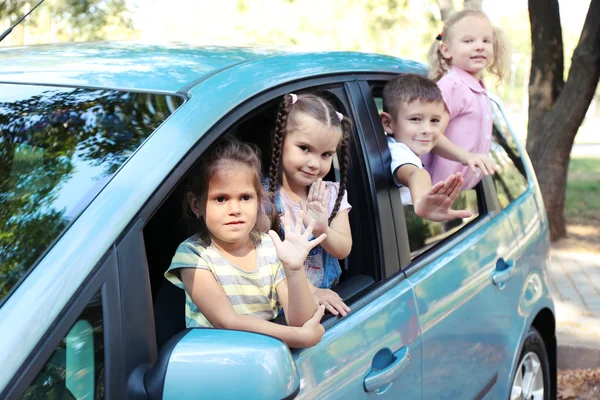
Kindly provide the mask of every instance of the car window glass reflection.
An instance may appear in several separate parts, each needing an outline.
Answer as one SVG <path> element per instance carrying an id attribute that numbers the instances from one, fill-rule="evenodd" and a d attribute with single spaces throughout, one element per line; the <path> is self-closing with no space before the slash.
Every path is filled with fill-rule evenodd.
<path id="1" fill-rule="evenodd" d="M 93 199 L 116 171 L 143 142 L 183 101 L 180 97 L 143 93 L 133 93 L 120 91 L 26 86 L 22 85 L 2 85 L 0 92 L 0 200 L 3 205 L 0 216 L 0 303 L 19 280 L 35 263 L 38 258 Z"/>

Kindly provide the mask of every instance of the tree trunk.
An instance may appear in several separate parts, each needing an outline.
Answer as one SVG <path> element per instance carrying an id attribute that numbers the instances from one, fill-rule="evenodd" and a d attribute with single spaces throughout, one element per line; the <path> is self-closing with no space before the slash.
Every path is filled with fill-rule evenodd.
<path id="1" fill-rule="evenodd" d="M 566 191 L 567 173 L 573 141 L 593 97 L 600 77 L 600 23 L 600 0 L 591 1 L 579 42 L 573 54 L 572 63 L 566 84 L 563 80 L 563 52 L 558 0 L 529 0 L 529 8 L 532 38 L 532 63 L 529 88 L 529 115 L 527 149 L 535 169 L 549 219 L 551 239 L 556 240 L 566 236 L 564 212 Z"/>
<path id="2" fill-rule="evenodd" d="M 449 16 L 453 13 L 454 13 L 454 8 L 453 1 L 451 0 L 437 0 L 440 10 L 440 14 L 442 21 L 446 21 Z"/>
<path id="3" fill-rule="evenodd" d="M 482 8 L 482 0 L 464 0 L 464 9 L 472 9 L 481 10 Z"/>

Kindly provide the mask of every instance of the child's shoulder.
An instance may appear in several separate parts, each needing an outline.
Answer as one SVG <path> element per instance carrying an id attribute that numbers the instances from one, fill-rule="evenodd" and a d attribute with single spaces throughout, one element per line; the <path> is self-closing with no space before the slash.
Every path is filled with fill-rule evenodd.
<path id="1" fill-rule="evenodd" d="M 260 257 L 263 261 L 263 265 L 275 265 L 279 264 L 279 260 L 274 243 L 270 236 L 266 233 L 256 232 L 252 232 L 251 236 L 254 241 L 256 245 L 257 251 L 259 251 Z"/>
<path id="2" fill-rule="evenodd" d="M 200 237 L 200 234 L 194 234 L 181 243 L 180 243 L 178 247 L 177 252 L 182 251 L 187 251 L 194 250 L 197 252 L 201 252 L 205 250 L 210 246 L 210 242 L 207 242 Z"/>
<path id="3" fill-rule="evenodd" d="M 451 70 L 450 70 L 441 78 L 436 82 L 438 86 L 442 91 L 447 90 L 451 90 L 455 88 L 456 86 L 461 84 L 461 80 L 459 75 L 455 72 Z"/>

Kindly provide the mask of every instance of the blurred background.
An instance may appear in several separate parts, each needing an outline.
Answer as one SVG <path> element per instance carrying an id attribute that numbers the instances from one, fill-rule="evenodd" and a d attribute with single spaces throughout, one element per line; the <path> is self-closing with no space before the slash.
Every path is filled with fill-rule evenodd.
<path id="1" fill-rule="evenodd" d="M 440 9 L 453 0 L 224 0 L 217 2 L 179 0 L 47 0 L 0 43 L 1 47 L 77 41 L 118 40 L 135 40 L 154 43 L 171 41 L 203 44 L 262 45 L 294 48 L 300 50 L 345 50 L 382 53 L 426 62 L 426 52 L 442 26 Z M 531 37 L 527 2 L 522 0 L 482 0 L 482 7 L 496 25 L 502 28 L 508 36 L 512 47 L 511 76 L 499 87 L 489 86 L 501 96 L 510 112 L 513 123 L 523 142 L 526 136 L 528 98 L 527 94 L 531 57 Z M 565 58 L 565 80 L 570 66 L 570 57 L 577 43 L 591 0 L 560 0 L 560 10 Z M 600 135 L 595 134 L 600 118 L 598 91 L 588 110 L 587 116 L 575 139 L 575 144 L 600 143 Z M 38 1 L 0 0 L 0 30 L 4 31 Z M 462 1 L 454 1 L 455 10 L 462 8 Z"/>

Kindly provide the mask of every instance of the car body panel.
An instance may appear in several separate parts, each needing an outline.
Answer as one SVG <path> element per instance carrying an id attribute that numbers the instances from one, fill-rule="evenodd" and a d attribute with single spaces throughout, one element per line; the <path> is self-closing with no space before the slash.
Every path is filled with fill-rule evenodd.
<path id="1" fill-rule="evenodd" d="M 381 399 L 421 399 L 421 355 L 420 332 L 413 291 L 408 281 L 403 280 L 396 284 L 397 278 L 392 286 L 369 304 L 352 313 L 326 332 L 321 342 L 310 348 L 297 351 L 294 356 L 302 381 L 301 388 L 298 398 L 304 399 L 325 398 L 355 399 L 370 398 L 375 395 Z M 408 349 L 410 359 L 399 376 L 388 385 L 381 386 L 381 391 L 366 392 L 364 383 L 367 376 L 379 362 L 379 368 L 383 369 L 393 363 L 391 356 L 403 348 Z"/>
<path id="2" fill-rule="evenodd" d="M 499 378 L 511 372 L 501 370 L 504 360 L 513 354 L 508 351 L 518 343 L 519 337 L 511 336 L 513 324 L 519 319 L 514 311 L 517 302 L 493 284 L 492 279 L 499 259 L 512 260 L 517 246 L 508 219 L 484 217 L 472 228 L 473 232 L 460 241 L 452 243 L 452 247 L 435 252 L 438 257 L 428 257 L 412 268 L 421 268 L 414 272 L 410 272 L 409 279 L 415 288 L 422 335 L 423 359 L 423 398 L 474 398 L 489 391 L 493 398 L 498 386 L 493 384 Z"/>
<path id="3" fill-rule="evenodd" d="M 172 44 L 168 46 L 159 46 L 136 43 L 82 43 L 54 44 L 0 49 L 0 82 L 48 85 L 58 85 L 160 92 L 185 92 L 199 80 L 204 79 L 228 68 L 254 60 L 274 59 L 268 65 L 276 65 L 280 71 L 264 71 L 258 64 L 247 69 L 259 75 L 267 73 L 275 84 L 304 76 L 316 76 L 334 73 L 388 71 L 396 72 L 412 70 L 423 64 L 382 55 L 346 52 L 301 53 L 288 50 L 245 47 L 193 46 L 181 44 Z M 240 79 L 222 80 L 237 90 L 242 89 L 251 81 Z M 235 95 L 234 101 L 240 97 Z"/>

